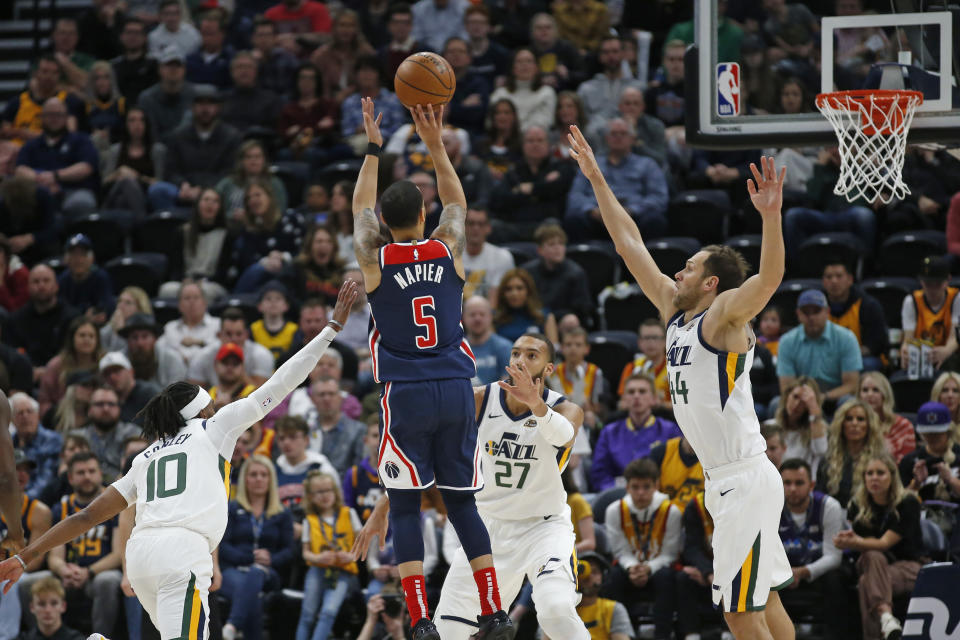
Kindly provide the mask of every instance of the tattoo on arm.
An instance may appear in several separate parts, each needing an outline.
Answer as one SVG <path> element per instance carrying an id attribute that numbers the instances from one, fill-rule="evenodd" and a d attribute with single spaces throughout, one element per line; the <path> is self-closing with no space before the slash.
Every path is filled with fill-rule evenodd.
<path id="1" fill-rule="evenodd" d="M 354 247 L 358 262 L 362 266 L 377 266 L 379 262 L 379 251 L 381 243 L 380 223 L 376 213 L 370 208 L 365 208 L 355 215 L 354 224 Z"/>
<path id="2" fill-rule="evenodd" d="M 450 204 L 445 207 L 441 214 L 437 228 L 433 234 L 440 235 L 451 241 L 451 251 L 455 256 L 462 255 L 465 245 L 465 221 L 466 211 L 460 204 Z"/>

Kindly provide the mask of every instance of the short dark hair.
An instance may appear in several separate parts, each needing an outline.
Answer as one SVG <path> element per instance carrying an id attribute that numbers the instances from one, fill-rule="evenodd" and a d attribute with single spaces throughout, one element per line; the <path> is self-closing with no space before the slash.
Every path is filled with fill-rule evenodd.
<path id="1" fill-rule="evenodd" d="M 532 238 L 538 247 L 542 246 L 547 242 L 554 239 L 560 239 L 561 242 L 566 245 L 568 241 L 568 237 L 562 226 L 554 222 L 545 222 L 536 227 Z"/>
<path id="2" fill-rule="evenodd" d="M 561 343 L 567 336 L 579 336 L 583 337 L 585 341 L 588 341 L 588 332 L 582 327 L 577 326 L 564 331 L 561 337 Z"/>
<path id="3" fill-rule="evenodd" d="M 808 479 L 812 481 L 812 471 L 808 462 L 800 458 L 790 458 L 783 461 L 780 466 L 780 472 L 788 470 L 796 470 L 805 469 L 807 473 Z"/>
<path id="4" fill-rule="evenodd" d="M 424 205 L 422 194 L 417 186 L 409 180 L 404 179 L 396 182 L 386 189 L 381 198 L 381 212 L 384 223 L 391 229 L 403 229 L 413 227 L 417 222 L 420 212 Z"/>
<path id="5" fill-rule="evenodd" d="M 556 357 L 556 351 L 554 343 L 543 333 L 535 332 L 527 332 L 520 337 L 530 337 L 538 340 L 544 343 L 547 347 L 547 352 L 548 362 L 554 362 Z"/>
<path id="6" fill-rule="evenodd" d="M 274 429 L 277 434 L 299 432 L 305 435 L 309 435 L 309 427 L 307 423 L 302 417 L 287 415 L 278 419 L 275 424 Z"/>
<path id="7" fill-rule="evenodd" d="M 465 10 L 464 15 L 465 18 L 478 13 L 484 15 L 489 21 L 491 16 L 491 12 L 487 6 L 481 3 L 482 4 L 472 4 Z"/>
<path id="8" fill-rule="evenodd" d="M 356 61 L 354 67 L 355 73 L 364 69 L 376 71 L 378 76 L 382 76 L 382 68 L 378 59 L 373 56 L 360 56 Z"/>
<path id="9" fill-rule="evenodd" d="M 258 28 L 266 26 L 270 28 L 275 34 L 277 30 L 276 25 L 273 21 L 266 18 L 262 16 L 259 16 L 254 20 L 253 27 L 254 32 Z"/>
<path id="10" fill-rule="evenodd" d="M 136 17 L 128 17 L 124 19 L 123 25 L 123 29 L 124 28 L 129 25 L 134 24 L 140 25 L 146 33 L 146 25 L 145 21 L 140 18 Z"/>
<path id="11" fill-rule="evenodd" d="M 652 393 L 656 393 L 656 386 L 654 377 L 649 372 L 640 371 L 632 374 L 625 379 L 624 384 L 624 391 L 629 383 L 633 381 L 643 381 L 648 384 Z"/>
<path id="12" fill-rule="evenodd" d="M 243 321 L 246 325 L 246 317 L 243 311 L 236 307 L 229 307 L 222 312 L 220 317 L 221 321 L 221 327 L 224 322 L 231 321 Z"/>
<path id="13" fill-rule="evenodd" d="M 405 2 L 395 2 L 390 5 L 388 9 L 388 14 L 387 16 L 388 20 L 399 14 L 408 15 L 412 15 L 412 10 L 409 4 Z"/>
<path id="14" fill-rule="evenodd" d="M 660 319 L 651 317 L 652 318 L 647 318 L 640 323 L 638 330 L 638 335 L 643 327 L 654 327 L 658 328 L 662 331 L 665 331 L 662 323 Z"/>
<path id="15" fill-rule="evenodd" d="M 634 460 L 627 464 L 623 473 L 625 480 L 629 482 L 632 479 L 648 479 L 655 482 L 659 480 L 660 470 L 657 464 L 651 459 L 647 457 L 643 457 Z"/>
<path id="16" fill-rule="evenodd" d="M 180 9 L 180 4 L 179 0 L 161 0 L 158 10 L 162 11 L 165 7 L 173 5 Z"/>
<path id="17" fill-rule="evenodd" d="M 853 275 L 855 272 L 851 265 L 846 261 L 837 257 L 828 259 L 823 265 L 822 273 L 825 272 L 828 267 L 835 266 L 841 266 L 845 269 L 848 274 Z"/>
<path id="18" fill-rule="evenodd" d="M 312 297 L 305 300 L 300 306 L 301 310 L 309 308 L 322 308 L 327 309 L 327 304 L 323 300 L 318 297 Z"/>
<path id="19" fill-rule="evenodd" d="M 704 269 L 705 275 L 718 277 L 717 294 L 725 291 L 739 287 L 744 281 L 749 270 L 749 265 L 741 253 L 729 246 L 715 244 L 706 246 L 701 249 L 709 254 L 704 263 Z"/>
<path id="20" fill-rule="evenodd" d="M 68 473 L 70 473 L 75 465 L 76 464 L 91 460 L 95 460 L 99 464 L 99 458 L 93 451 L 89 450 L 79 451 L 72 456 L 68 462 Z"/>

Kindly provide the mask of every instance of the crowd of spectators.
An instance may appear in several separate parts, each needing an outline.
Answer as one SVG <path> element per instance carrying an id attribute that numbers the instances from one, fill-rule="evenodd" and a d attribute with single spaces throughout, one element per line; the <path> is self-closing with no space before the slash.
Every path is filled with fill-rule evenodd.
<path id="1" fill-rule="evenodd" d="M 723 625 L 710 607 L 712 521 L 703 504 L 703 469 L 671 416 L 676 392 L 667 378 L 662 320 L 636 316 L 636 354 L 612 368 L 591 358 L 595 331 L 606 327 L 600 300 L 620 290 L 573 257 L 569 245 L 587 243 L 613 255 L 592 190 L 570 159 L 565 132 L 574 123 L 584 131 L 615 194 L 649 241 L 668 234 L 671 199 L 685 189 L 713 190 L 742 205 L 744 180 L 762 150 L 726 152 L 696 150 L 684 144 L 684 50 L 693 38 L 691 3 L 580 0 L 281 1 L 95 0 L 91 9 L 53 24 L 51 52 L 34 60 L 23 90 L 0 113 L 0 387 L 9 394 L 28 538 L 92 501 L 144 446 L 137 412 L 165 385 L 184 378 L 208 388 L 218 407 L 247 395 L 323 327 L 344 278 L 363 281 L 352 250 L 352 178 L 365 149 L 360 98 L 373 97 L 385 138 L 379 189 L 407 177 L 422 190 L 429 234 L 441 212 L 429 154 L 392 90 L 392 77 L 405 56 L 425 49 L 444 54 L 457 76 L 443 141 L 467 193 L 463 327 L 477 361 L 476 385 L 500 379 L 515 339 L 530 331 L 545 333 L 562 354 L 547 384 L 584 408 L 585 420 L 564 474 L 581 561 L 579 612 L 595 637 L 625 639 L 651 628 L 655 638 L 695 639 Z M 891 312 L 860 286 L 861 266 L 837 259 L 787 307 L 771 305 L 755 320 L 756 345 L 749 375 L 770 458 L 782 472 L 786 499 L 780 530 L 796 581 L 781 594 L 789 612 L 822 625 L 823 638 L 890 638 L 923 561 L 960 558 L 960 295 L 949 279 L 956 257 L 930 255 L 916 274 L 920 284 Z M 348 323 L 302 388 L 240 437 L 232 462 L 229 522 L 214 565 L 212 637 L 258 639 L 265 631 L 303 639 L 405 637 L 398 573 L 390 539 L 359 564 L 347 553 L 382 490 L 378 483 L 379 404 L 366 333 L 370 310 L 361 294 Z M 31 563 L 17 596 L 0 598 L 0 639 L 69 640 L 92 631 L 127 640 L 155 637 L 124 577 L 123 548 L 133 517 L 125 513 Z M 941 152 L 909 150 L 905 172 L 920 189 L 888 206 L 833 197 L 839 155 L 830 148 L 768 150 L 791 167 L 784 227 L 789 272 L 805 239 L 822 231 L 851 231 L 862 241 L 866 274 L 883 258 L 876 250 L 886 235 L 902 229 L 947 230 L 950 252 L 960 256 L 960 163 Z M 742 63 L 745 113 L 796 113 L 812 109 L 820 18 L 804 4 L 718 2 L 720 58 Z M 124 282 L 97 253 L 107 250 L 81 226 L 94 212 L 126 234 L 167 215 L 181 221 L 167 263 L 152 284 Z M 424 494 L 425 575 L 432 605 L 457 545 L 438 494 Z M 843 82 L 852 82 L 889 48 L 891 33 L 875 30 L 839 44 Z M 904 379 L 922 388 L 925 405 L 897 412 L 895 388 Z M 537 627 L 528 594 L 511 609 L 522 638 L 533 638 Z M 850 15 L 869 9 L 859 0 L 820 1 L 820 14 Z M 756 229 L 747 210 L 733 224 Z"/>

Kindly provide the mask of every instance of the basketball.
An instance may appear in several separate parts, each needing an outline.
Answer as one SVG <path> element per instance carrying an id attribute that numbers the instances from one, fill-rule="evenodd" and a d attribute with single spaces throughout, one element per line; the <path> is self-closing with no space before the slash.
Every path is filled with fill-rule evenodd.
<path id="1" fill-rule="evenodd" d="M 401 63 L 395 76 L 394 86 L 397 97 L 404 106 L 410 108 L 416 105 L 443 105 L 449 102 L 453 95 L 456 87 L 456 79 L 451 64 L 441 56 L 431 52 L 419 52 L 409 56 Z"/>

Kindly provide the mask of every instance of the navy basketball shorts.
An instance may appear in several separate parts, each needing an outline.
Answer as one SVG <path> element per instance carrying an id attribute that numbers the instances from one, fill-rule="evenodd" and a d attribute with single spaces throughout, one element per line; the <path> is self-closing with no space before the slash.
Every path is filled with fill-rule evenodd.
<path id="1" fill-rule="evenodd" d="M 379 450 L 378 474 L 384 486 L 391 489 L 424 489 L 435 483 L 441 489 L 478 491 L 483 485 L 477 437 L 476 409 L 472 386 L 467 378 L 450 379 L 409 382 L 387 382 L 381 396 L 381 438 Z"/>

